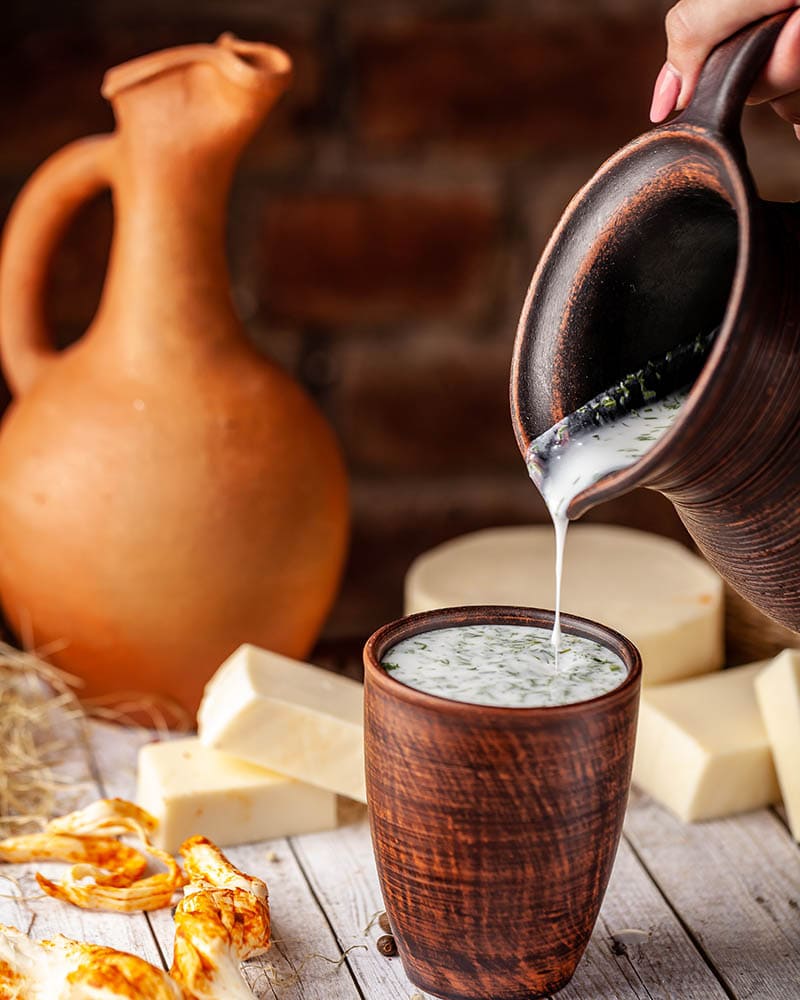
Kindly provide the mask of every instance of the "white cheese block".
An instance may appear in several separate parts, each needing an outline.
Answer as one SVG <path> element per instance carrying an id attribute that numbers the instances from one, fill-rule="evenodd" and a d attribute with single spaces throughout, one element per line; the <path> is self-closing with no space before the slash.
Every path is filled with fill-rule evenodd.
<path id="1" fill-rule="evenodd" d="M 222 847 L 237 844 L 320 831 L 335 828 L 337 819 L 336 794 L 308 785 L 207 747 L 194 737 L 144 745 L 139 752 L 137 803 L 158 818 L 157 845 L 174 854 L 187 837 L 205 835 Z"/>
<path id="2" fill-rule="evenodd" d="M 363 686 L 358 682 L 250 645 L 242 645 L 219 669 L 206 687 L 198 715 L 199 736 L 204 743 L 256 764 L 330 791 L 361 801 L 366 802 L 363 745 Z"/>
<path id="3" fill-rule="evenodd" d="M 757 677 L 755 684 L 758 703 L 770 743 L 789 825 L 795 840 L 800 841 L 800 650 L 787 649 L 776 657 Z"/>
<path id="4" fill-rule="evenodd" d="M 678 543 L 663 537 L 623 527 L 573 524 L 567 533 L 562 595 L 562 610 L 607 624 L 632 640 L 643 657 L 643 684 L 660 684 L 716 670 L 724 663 L 723 582 L 703 560 Z M 551 525 L 489 529 L 454 539 L 419 557 L 411 566 L 405 583 L 405 611 L 412 613 L 439 607 L 484 604 L 498 604 L 554 608 L 554 533 Z"/>
<path id="5" fill-rule="evenodd" d="M 754 684 L 756 677 L 769 660 L 670 685 L 645 689 L 642 694 L 633 775 L 634 782 L 685 821 L 704 820 L 762 807 L 781 799 L 767 734 L 757 705 Z"/>

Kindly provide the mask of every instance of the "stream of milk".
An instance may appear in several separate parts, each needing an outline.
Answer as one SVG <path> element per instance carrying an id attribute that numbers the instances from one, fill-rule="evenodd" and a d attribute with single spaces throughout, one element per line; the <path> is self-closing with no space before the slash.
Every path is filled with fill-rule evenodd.
<path id="1" fill-rule="evenodd" d="M 557 667 L 561 638 L 561 587 L 564 551 L 568 524 L 567 512 L 572 499 L 608 474 L 630 467 L 644 455 L 673 425 L 688 394 L 688 388 L 644 405 L 600 424 L 583 428 L 574 433 L 570 428 L 571 417 L 565 418 L 530 443 L 526 459 L 529 474 L 544 498 L 554 525 L 556 546 L 555 573 L 555 620 L 551 640 L 554 647 Z"/>

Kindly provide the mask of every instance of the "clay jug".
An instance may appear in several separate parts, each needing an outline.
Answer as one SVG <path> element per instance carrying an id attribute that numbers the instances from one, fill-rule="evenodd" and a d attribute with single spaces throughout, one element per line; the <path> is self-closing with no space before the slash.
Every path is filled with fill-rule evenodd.
<path id="1" fill-rule="evenodd" d="M 155 692 L 194 711 L 210 673 L 244 640 L 297 658 L 308 654 L 335 597 L 345 554 L 348 518 L 346 480 L 340 450 L 328 425 L 301 387 L 250 345 L 232 304 L 224 247 L 227 198 L 237 158 L 290 79 L 291 59 L 279 49 L 222 36 L 215 45 L 192 45 L 154 53 L 108 71 L 102 91 L 114 108 L 116 131 L 69 144 L 40 167 L 18 197 L 6 226 L 0 272 L 0 351 L 14 398 L 0 431 L 0 594 L 6 616 L 21 639 L 31 644 L 65 644 L 53 660 L 84 679 L 87 696 L 125 690 Z M 97 313 L 83 338 L 63 352 L 55 351 L 43 316 L 48 263 L 75 209 L 106 186 L 114 194 L 115 226 L 107 276 Z"/>
<path id="2" fill-rule="evenodd" d="M 757 196 L 739 129 L 744 102 L 788 15 L 784 13 L 746 29 L 719 46 L 708 58 L 690 106 L 669 123 L 649 131 L 610 158 L 569 204 L 536 269 L 520 321 L 511 376 L 512 419 L 523 455 L 531 439 L 629 372 L 691 338 L 721 326 L 712 351 L 674 427 L 631 468 L 609 475 L 575 497 L 567 513 L 574 519 L 599 502 L 644 485 L 668 496 L 703 553 L 735 590 L 777 622 L 800 632 L 800 286 L 800 211 L 795 204 L 768 203 Z"/>

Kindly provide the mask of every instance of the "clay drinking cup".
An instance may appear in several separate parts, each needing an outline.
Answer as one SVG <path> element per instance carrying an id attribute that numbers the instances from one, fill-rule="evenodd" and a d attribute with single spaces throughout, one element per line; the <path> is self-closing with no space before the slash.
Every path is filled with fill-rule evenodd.
<path id="1" fill-rule="evenodd" d="M 641 658 L 631 642 L 607 627 L 570 615 L 562 615 L 563 632 L 594 639 L 621 656 L 629 672 L 619 687 L 585 702 L 547 708 L 508 708 L 451 701 L 404 685 L 380 667 L 382 656 L 400 640 L 423 632 L 460 625 L 503 624 L 552 628 L 553 612 L 523 608 L 487 606 L 436 610 L 406 617 L 378 629 L 365 646 L 365 722 L 367 791 L 372 838 L 385 905 L 403 965 L 414 985 L 446 1000 L 524 1000 L 553 993 L 569 981 L 590 938 L 608 882 L 621 833 L 630 784 L 641 675 Z"/>

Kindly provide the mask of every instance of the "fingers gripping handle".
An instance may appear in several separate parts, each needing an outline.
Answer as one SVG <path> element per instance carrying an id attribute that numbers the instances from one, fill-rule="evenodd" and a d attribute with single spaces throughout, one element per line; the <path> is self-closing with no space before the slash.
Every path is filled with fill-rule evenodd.
<path id="1" fill-rule="evenodd" d="M 740 119 L 748 95 L 759 74 L 769 59 L 778 36 L 793 10 L 787 10 L 748 26 L 718 45 L 709 56 L 703 68 L 691 101 L 677 121 L 715 128 L 724 134 L 738 134 Z"/>
<path id="2" fill-rule="evenodd" d="M 81 205 L 110 185 L 110 136 L 97 136 L 76 141 L 56 153 L 37 170 L 17 197 L 5 226 L 0 263 L 0 357 L 7 380 L 14 395 L 24 394 L 54 359 L 56 352 L 45 317 L 45 294 L 50 261 L 72 218 Z"/>

